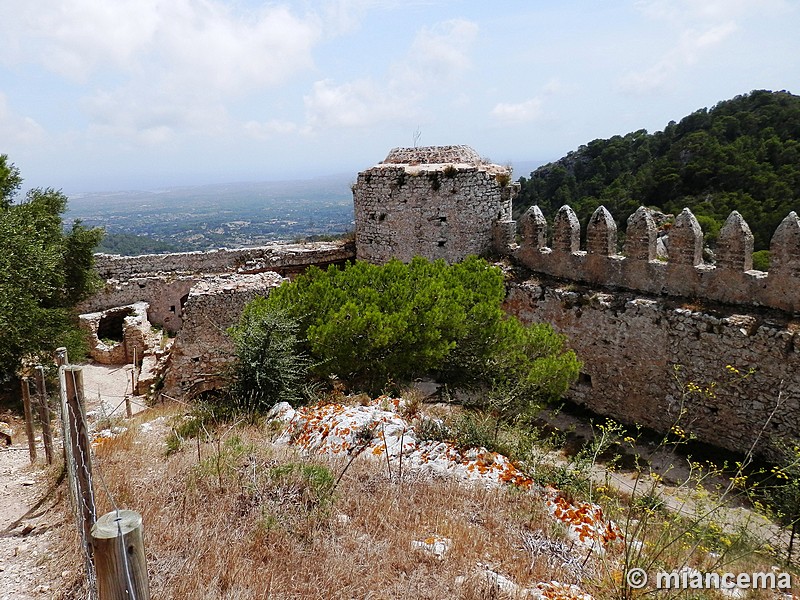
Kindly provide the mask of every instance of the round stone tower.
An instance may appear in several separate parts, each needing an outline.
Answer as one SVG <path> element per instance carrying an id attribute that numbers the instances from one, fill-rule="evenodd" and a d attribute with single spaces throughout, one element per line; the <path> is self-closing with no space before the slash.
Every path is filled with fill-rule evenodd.
<path id="1" fill-rule="evenodd" d="M 441 258 L 450 263 L 460 261 L 472 254 L 483 255 L 493 250 L 504 252 L 514 241 L 515 225 L 511 216 L 513 195 L 517 188 L 511 181 L 511 169 L 482 160 L 475 150 L 463 145 L 393 149 L 384 161 L 360 173 L 354 187 L 356 258 L 382 264 L 394 257 L 407 262 L 417 255 L 433 260 Z"/>

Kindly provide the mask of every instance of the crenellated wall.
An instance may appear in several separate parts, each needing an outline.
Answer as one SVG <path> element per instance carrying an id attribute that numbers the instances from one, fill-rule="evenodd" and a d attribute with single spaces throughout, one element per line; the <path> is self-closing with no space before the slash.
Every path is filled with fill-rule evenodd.
<path id="1" fill-rule="evenodd" d="M 771 265 L 769 273 L 752 270 L 753 237 L 747 224 L 738 212 L 732 212 L 719 234 L 715 264 L 703 263 L 703 233 L 696 219 L 689 209 L 684 209 L 676 218 L 668 234 L 668 260 L 656 260 L 656 226 L 649 211 L 642 206 L 628 219 L 624 245 L 620 248 L 615 221 L 611 214 L 601 205 L 590 218 L 586 232 L 586 248 L 580 249 L 580 223 L 570 206 L 563 206 L 556 215 L 552 227 L 551 243 L 548 247 L 548 225 L 538 206 L 532 206 L 520 219 L 521 242 L 518 247 L 511 246 L 506 250 L 520 263 L 535 272 L 550 276 L 604 287 L 631 290 L 649 294 L 695 298 L 728 304 L 766 307 L 792 312 L 800 310 L 800 220 L 795 212 L 789 214 L 774 233 L 770 247 Z"/>

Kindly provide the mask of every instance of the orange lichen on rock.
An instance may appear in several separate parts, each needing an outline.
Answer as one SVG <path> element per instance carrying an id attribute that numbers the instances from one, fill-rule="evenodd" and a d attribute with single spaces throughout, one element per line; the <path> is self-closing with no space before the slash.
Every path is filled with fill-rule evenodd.
<path id="1" fill-rule="evenodd" d="M 538 598 L 542 600 L 593 600 L 592 596 L 582 591 L 578 587 L 574 585 L 551 581 L 537 584 L 533 594 L 539 593 Z M 535 594 L 534 598 L 538 597 Z"/>
<path id="2" fill-rule="evenodd" d="M 602 507 L 595 504 L 586 502 L 572 503 L 562 495 L 556 493 L 545 501 L 546 506 L 553 517 L 567 526 L 570 537 L 584 545 L 593 546 L 597 544 L 602 548 L 614 541 L 622 538 L 622 533 L 617 525 L 613 521 L 609 521 L 604 518 Z"/>

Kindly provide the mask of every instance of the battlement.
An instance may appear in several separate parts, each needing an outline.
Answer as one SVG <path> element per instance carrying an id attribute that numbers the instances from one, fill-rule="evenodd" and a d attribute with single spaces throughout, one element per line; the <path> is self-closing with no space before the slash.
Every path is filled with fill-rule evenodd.
<path id="1" fill-rule="evenodd" d="M 532 206 L 519 220 L 521 239 L 519 246 L 509 245 L 505 250 L 523 265 L 535 272 L 555 277 L 604 287 L 625 289 L 649 294 L 697 298 L 719 303 L 768 307 L 790 312 L 800 311 L 800 219 L 794 211 L 783 220 L 773 235 L 770 246 L 771 264 L 769 272 L 752 270 L 753 236 L 748 225 L 737 211 L 731 213 L 718 237 L 715 264 L 703 262 L 703 231 L 690 209 L 683 209 L 669 229 L 666 261 L 656 257 L 657 227 L 649 210 L 642 206 L 628 218 L 624 244 L 620 247 L 615 220 L 606 208 L 600 205 L 587 224 L 585 250 L 580 248 L 581 226 L 573 209 L 565 204 L 555 215 L 548 247 L 548 224 L 538 206 Z"/>

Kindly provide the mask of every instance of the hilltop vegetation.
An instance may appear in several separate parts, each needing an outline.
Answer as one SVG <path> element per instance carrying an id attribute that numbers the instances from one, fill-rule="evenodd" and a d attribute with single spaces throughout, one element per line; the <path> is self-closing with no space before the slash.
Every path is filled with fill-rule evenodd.
<path id="1" fill-rule="evenodd" d="M 664 130 L 650 134 L 645 130 L 592 141 L 553 163 L 540 167 L 528 178 L 520 177 L 521 191 L 515 202 L 515 215 L 519 216 L 531 205 L 538 204 L 547 218 L 551 218 L 562 204 L 571 204 L 584 226 L 593 211 L 602 204 L 611 211 L 623 232 L 627 217 L 640 205 L 654 207 L 664 212 L 677 214 L 684 207 L 689 207 L 698 218 L 709 242 L 713 243 L 720 228 L 731 211 L 738 210 L 753 230 L 756 250 L 767 249 L 773 232 L 782 219 L 795 208 L 800 197 L 800 98 L 785 91 L 775 92 L 760 90 L 722 102 L 710 109 L 703 108 L 685 117 L 678 123 L 671 121 Z"/>

